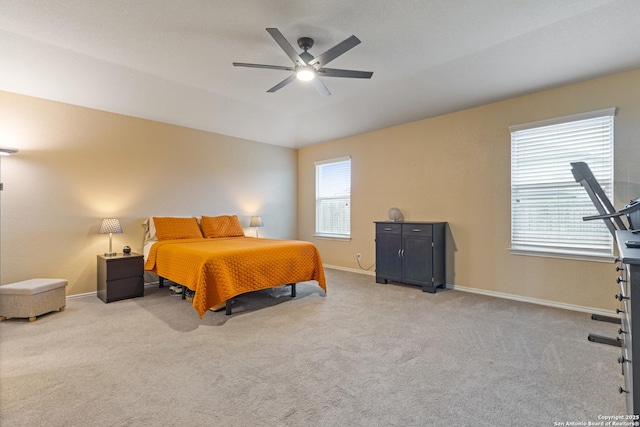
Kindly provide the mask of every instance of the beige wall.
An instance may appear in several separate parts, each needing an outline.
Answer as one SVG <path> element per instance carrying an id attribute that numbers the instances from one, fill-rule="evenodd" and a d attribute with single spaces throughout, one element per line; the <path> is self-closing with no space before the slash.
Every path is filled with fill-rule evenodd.
<path id="1" fill-rule="evenodd" d="M 265 225 L 260 231 L 262 237 L 295 238 L 297 234 L 296 190 L 297 155 L 295 150 L 38 99 L 0 91 L 0 144 L 18 147 L 19 153 L 1 160 L 1 177 L 5 188 L 1 195 L 1 280 L 3 284 L 35 277 L 60 277 L 69 280 L 68 295 L 96 291 L 96 254 L 108 251 L 108 236 L 97 234 L 102 217 L 118 217 L 125 232 L 113 236 L 114 248 L 121 252 L 123 245 L 130 245 L 134 251 L 142 252 L 143 229 L 141 223 L 145 217 L 156 215 L 197 215 L 238 214 L 247 227 L 250 215 L 262 214 Z"/>
<path id="2" fill-rule="evenodd" d="M 631 198 L 640 197 L 640 71 L 634 71 L 530 95 L 301 149 L 298 154 L 299 183 L 298 188 L 298 238 L 314 242 L 320 248 L 324 263 L 357 269 L 356 252 L 362 253 L 362 265 L 367 267 L 375 262 L 374 220 L 386 220 L 389 207 L 399 207 L 407 220 L 447 221 L 449 225 L 447 272 L 447 283 L 467 287 L 562 303 L 608 310 L 616 308 L 613 264 L 514 255 L 510 255 L 510 125 L 519 124 L 610 107 L 618 107 L 615 123 L 615 206 L 621 207 Z M 352 240 L 348 242 L 314 239 L 314 161 L 350 155 L 352 159 Z"/>
<path id="3" fill-rule="evenodd" d="M 120 217 L 125 233 L 114 236 L 114 247 L 120 250 L 125 244 L 142 251 L 142 220 L 149 215 L 208 215 L 236 213 L 247 223 L 249 215 L 262 214 L 265 221 L 261 236 L 310 240 L 320 248 L 325 263 L 357 269 L 355 253 L 362 252 L 364 266 L 372 265 L 375 257 L 373 220 L 384 220 L 389 207 L 400 207 L 408 220 L 441 220 L 449 222 L 447 280 L 450 284 L 606 310 L 615 308 L 612 264 L 509 255 L 510 142 L 507 126 L 609 107 L 618 107 L 615 125 L 615 205 L 621 207 L 628 199 L 640 196 L 639 140 L 640 134 L 640 71 L 633 71 L 348 138 L 294 150 L 7 93 L 0 91 L 0 144 L 20 148 L 19 154 L 1 159 L 1 178 L 6 188 L 0 195 L 1 284 L 34 277 L 62 277 L 69 280 L 68 295 L 95 291 L 95 256 L 107 249 L 108 237 L 97 233 L 102 217 Z M 314 161 L 347 155 L 352 156 L 352 240 L 348 242 L 314 239 Z"/>

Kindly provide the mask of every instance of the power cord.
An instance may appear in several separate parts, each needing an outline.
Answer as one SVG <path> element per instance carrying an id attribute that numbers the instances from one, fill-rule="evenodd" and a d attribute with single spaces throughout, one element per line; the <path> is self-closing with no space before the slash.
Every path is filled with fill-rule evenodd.
<path id="1" fill-rule="evenodd" d="M 360 264 L 360 259 L 359 259 L 356 257 L 359 268 L 362 270 L 368 271 L 376 265 L 375 261 L 370 267 L 366 268 L 362 267 L 361 262 Z"/>

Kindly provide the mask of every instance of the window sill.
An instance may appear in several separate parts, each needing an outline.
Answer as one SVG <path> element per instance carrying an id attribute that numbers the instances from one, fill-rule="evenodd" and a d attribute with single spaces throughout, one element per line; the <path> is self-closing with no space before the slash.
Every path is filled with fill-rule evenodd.
<path id="1" fill-rule="evenodd" d="M 352 237 L 348 236 L 333 235 L 327 234 L 314 234 L 313 237 L 316 238 L 329 240 L 350 241 Z"/>
<path id="2" fill-rule="evenodd" d="M 577 252 L 555 252 L 548 250 L 539 250 L 528 248 L 509 248 L 509 252 L 513 255 L 531 256 L 553 258 L 586 261 L 609 263 L 615 262 L 615 257 L 612 255 L 601 255 L 589 253 Z"/>

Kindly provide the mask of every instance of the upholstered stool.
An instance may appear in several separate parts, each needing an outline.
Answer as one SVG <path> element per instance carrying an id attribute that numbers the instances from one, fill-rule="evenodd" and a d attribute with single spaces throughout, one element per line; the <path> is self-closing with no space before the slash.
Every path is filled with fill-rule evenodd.
<path id="1" fill-rule="evenodd" d="M 0 321 L 10 318 L 28 318 L 30 322 L 35 321 L 37 316 L 54 311 L 63 311 L 66 304 L 66 292 L 67 280 L 61 279 L 37 278 L 0 286 Z"/>

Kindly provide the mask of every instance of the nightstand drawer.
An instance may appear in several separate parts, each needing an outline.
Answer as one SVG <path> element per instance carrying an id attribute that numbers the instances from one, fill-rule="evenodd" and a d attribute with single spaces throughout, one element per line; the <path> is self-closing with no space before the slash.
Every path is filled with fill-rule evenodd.
<path id="1" fill-rule="evenodd" d="M 110 302 L 129 298 L 142 297 L 144 294 L 144 281 L 142 276 L 138 277 L 134 277 L 109 281 L 107 282 L 106 295 L 102 295 L 105 302 Z"/>
<path id="2" fill-rule="evenodd" d="M 108 267 L 107 269 L 106 280 L 109 281 L 143 275 L 144 265 L 143 257 L 137 256 L 131 258 L 122 258 L 107 260 Z"/>

